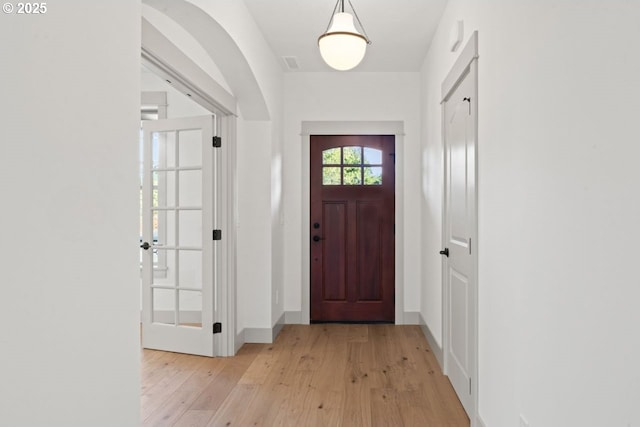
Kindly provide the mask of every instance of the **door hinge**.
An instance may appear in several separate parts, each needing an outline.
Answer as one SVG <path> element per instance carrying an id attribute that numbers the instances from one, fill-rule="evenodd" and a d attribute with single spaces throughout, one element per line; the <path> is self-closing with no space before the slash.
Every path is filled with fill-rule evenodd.
<path id="1" fill-rule="evenodd" d="M 471 243 L 472 245 L 472 240 L 473 239 L 469 238 L 469 245 L 468 243 L 469 251 L 470 256 L 472 254 Z"/>
<path id="2" fill-rule="evenodd" d="M 215 322 L 213 325 L 213 334 L 222 333 L 222 326 L 221 322 Z"/>
<path id="3" fill-rule="evenodd" d="M 222 238 L 222 231 L 219 229 L 215 229 L 217 230 L 213 230 L 212 237 L 214 241 L 223 239 Z"/>
<path id="4" fill-rule="evenodd" d="M 213 144 L 212 144 L 214 148 L 220 148 L 222 143 L 222 141 L 221 137 L 217 136 L 213 136 L 212 141 Z"/>
<path id="5" fill-rule="evenodd" d="M 469 378 L 469 393 L 471 396 L 472 392 L 472 380 L 473 379 Z"/>

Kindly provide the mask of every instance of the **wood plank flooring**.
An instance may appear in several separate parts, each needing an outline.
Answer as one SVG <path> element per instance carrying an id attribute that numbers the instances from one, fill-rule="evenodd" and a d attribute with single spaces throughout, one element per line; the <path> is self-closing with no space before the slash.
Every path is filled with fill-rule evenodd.
<path id="1" fill-rule="evenodd" d="M 148 350 L 142 352 L 142 425 L 149 426 L 198 427 L 231 426 L 274 427 L 278 426 L 317 427 L 343 426 L 348 427 L 417 426 L 422 427 L 469 426 L 469 420 L 446 377 L 442 373 L 418 326 L 317 324 L 313 325 L 286 325 L 274 344 L 245 344 L 234 358 L 209 358 Z"/>

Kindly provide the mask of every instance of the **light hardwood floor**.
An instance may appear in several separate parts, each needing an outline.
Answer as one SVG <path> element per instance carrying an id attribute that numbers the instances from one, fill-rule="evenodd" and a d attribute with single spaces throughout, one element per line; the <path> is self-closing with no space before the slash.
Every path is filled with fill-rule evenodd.
<path id="1" fill-rule="evenodd" d="M 148 350 L 144 350 L 142 356 L 142 423 L 146 426 L 202 427 L 207 426 L 277 426 L 316 427 L 343 426 L 347 427 L 386 426 L 469 426 L 469 421 L 447 378 L 443 375 L 418 326 L 317 324 L 313 325 L 286 325 L 274 344 L 245 344 L 236 356 L 231 358 L 208 358 Z"/>

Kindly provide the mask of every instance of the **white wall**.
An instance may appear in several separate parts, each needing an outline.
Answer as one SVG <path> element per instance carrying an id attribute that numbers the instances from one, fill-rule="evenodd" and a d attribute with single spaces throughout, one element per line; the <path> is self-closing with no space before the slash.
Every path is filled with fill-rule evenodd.
<path id="1" fill-rule="evenodd" d="M 271 164 L 270 160 L 271 150 L 270 144 L 260 142 L 268 140 L 269 122 L 239 121 L 238 128 L 238 213 L 239 217 L 238 248 L 238 330 L 245 328 L 267 328 L 271 326 L 271 233 L 270 206 L 270 172 Z"/>
<path id="2" fill-rule="evenodd" d="M 283 312 L 282 303 L 275 304 L 275 289 L 282 289 L 282 268 L 283 248 L 277 236 L 280 232 L 280 215 L 282 199 L 272 198 L 282 193 L 277 186 L 282 180 L 280 172 L 273 169 L 281 155 L 283 87 L 283 73 L 277 60 L 243 2 L 211 1 L 194 0 L 191 2 L 208 13 L 223 27 L 236 43 L 248 62 L 263 94 L 269 113 L 268 121 L 238 120 L 238 202 L 239 217 L 238 240 L 238 332 L 244 328 L 270 329 Z M 242 105 L 239 110 L 242 116 Z"/>
<path id="3" fill-rule="evenodd" d="M 271 253 L 272 257 L 272 264 L 271 269 L 272 273 L 271 306 L 271 327 L 279 321 L 283 321 L 285 292 L 284 282 L 285 271 L 284 252 L 285 248 L 284 229 L 285 220 L 284 213 L 284 159 L 285 155 L 284 150 L 282 116 L 282 112 L 277 112 L 274 116 L 274 122 L 272 126 L 271 179 L 271 202 L 270 209 L 272 241 Z"/>
<path id="4" fill-rule="evenodd" d="M 301 312 L 302 287 L 301 259 L 309 255 L 302 252 L 302 151 L 300 131 L 302 121 L 403 121 L 406 134 L 404 141 L 404 170 L 396 170 L 397 180 L 404 179 L 405 194 L 396 194 L 398 203 L 404 203 L 404 265 L 397 265 L 404 273 L 404 311 L 419 311 L 420 247 L 419 235 L 420 223 L 420 172 L 419 73 L 289 73 L 285 74 L 285 132 L 284 147 L 285 235 L 285 311 Z"/>
<path id="5" fill-rule="evenodd" d="M 637 403 L 640 399 L 640 344 L 638 338 L 640 284 L 632 270 L 638 259 L 640 204 L 637 187 L 640 171 L 636 164 L 640 153 L 635 122 L 640 111 L 640 59 L 638 55 L 640 3 L 628 1 L 489 1 L 450 0 L 423 67 L 423 264 L 422 313 L 437 339 L 441 340 L 440 282 L 438 244 L 428 238 L 441 233 L 441 183 L 440 85 L 456 57 L 445 49 L 454 20 L 465 20 L 465 40 L 475 28 L 479 30 L 479 299 L 479 412 L 487 427 L 517 425 L 521 413 L 532 426 L 617 426 L 640 425 Z"/>
<path id="6" fill-rule="evenodd" d="M 282 106 L 282 82 L 283 74 L 280 64 L 262 34 L 245 4 L 241 1 L 211 0 L 187 0 L 209 14 L 219 23 L 232 38 L 246 59 L 262 91 L 269 110 L 269 119 L 274 120 L 281 114 Z"/>
<path id="7" fill-rule="evenodd" d="M 139 423 L 139 344 L 137 214 L 137 147 L 139 120 L 140 2 L 125 0 L 99 3 L 76 0 L 60 0 L 50 4 L 46 15 L 36 16 L 0 15 L 0 53 L 2 60 L 0 67 L 0 157 L 3 161 L 0 182 L 2 196 L 0 254 L 2 261 L 2 296 L 0 300 L 0 379 L 0 426 L 133 426 Z"/>

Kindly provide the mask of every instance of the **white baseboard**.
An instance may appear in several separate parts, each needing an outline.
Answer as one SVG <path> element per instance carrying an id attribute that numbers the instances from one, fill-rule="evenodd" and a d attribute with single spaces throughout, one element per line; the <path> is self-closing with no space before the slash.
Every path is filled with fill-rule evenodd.
<path id="1" fill-rule="evenodd" d="M 475 419 L 475 423 L 471 423 L 472 427 L 486 427 L 486 425 L 480 415 L 476 413 Z"/>
<path id="2" fill-rule="evenodd" d="M 302 312 L 300 311 L 287 311 L 283 314 L 285 314 L 285 324 L 302 324 Z"/>
<path id="3" fill-rule="evenodd" d="M 284 312 L 276 322 L 272 328 L 245 328 L 242 332 L 244 336 L 244 342 L 249 343 L 273 343 L 280 332 L 285 323 L 285 314 Z"/>
<path id="4" fill-rule="evenodd" d="M 418 313 L 419 317 L 419 324 L 426 339 L 436 359 L 440 366 L 441 370 L 443 370 L 443 353 L 442 346 L 438 345 L 432 333 L 423 317 L 421 313 Z"/>
<path id="5" fill-rule="evenodd" d="M 286 314 L 283 312 L 272 328 L 273 332 L 272 333 L 272 341 L 273 343 L 281 331 L 285 323 Z"/>
<path id="6" fill-rule="evenodd" d="M 237 353 L 245 342 L 245 331 L 244 329 L 242 330 L 236 334 L 235 344 L 234 355 L 237 354 Z"/>
<path id="7" fill-rule="evenodd" d="M 416 311 L 405 311 L 403 315 L 404 324 L 407 325 L 419 325 L 420 323 L 420 312 Z"/>
<path id="8" fill-rule="evenodd" d="M 272 328 L 244 328 L 244 337 L 246 343 L 273 343 L 273 332 Z"/>

